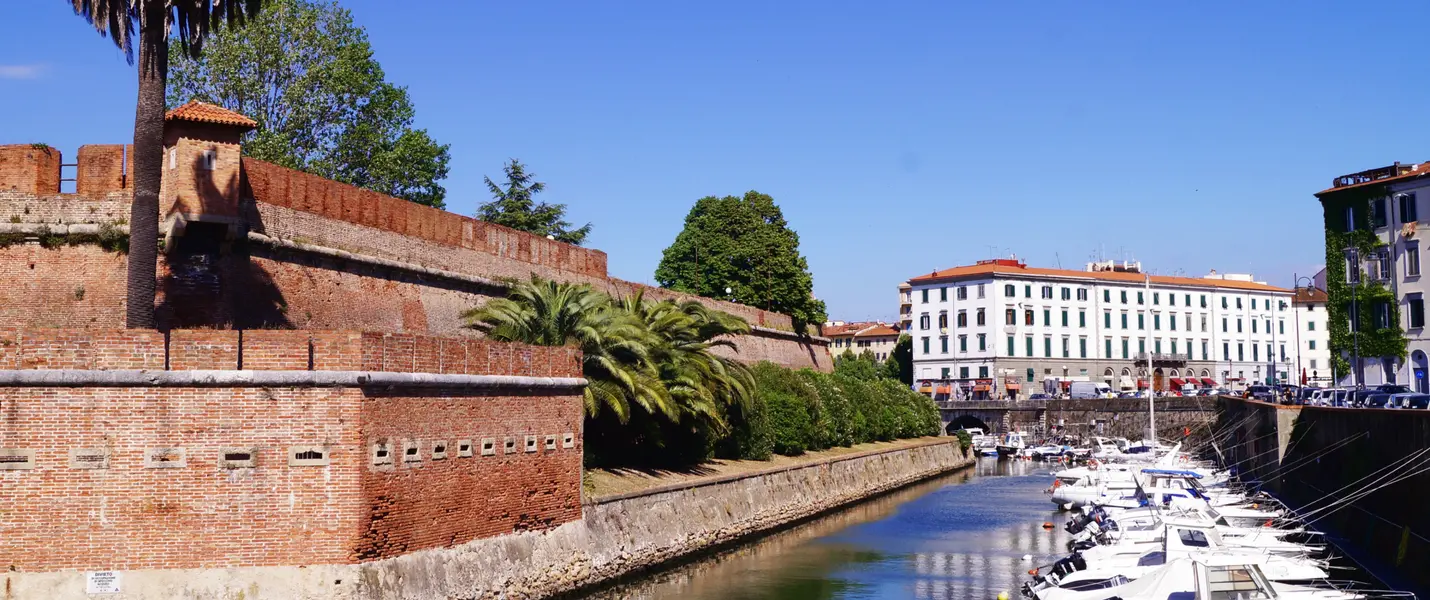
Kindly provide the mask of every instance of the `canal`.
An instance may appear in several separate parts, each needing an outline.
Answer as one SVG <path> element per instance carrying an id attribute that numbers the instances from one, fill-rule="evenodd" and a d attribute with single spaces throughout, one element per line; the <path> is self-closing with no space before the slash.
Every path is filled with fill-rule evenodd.
<path id="1" fill-rule="evenodd" d="M 1003 590 L 1016 599 L 1018 587 L 1028 579 L 1027 570 L 1065 556 L 1064 516 L 1058 513 L 1043 491 L 1050 485 L 1053 465 L 982 459 L 972 468 L 918 484 L 749 543 L 589 595 L 601 600 L 678 598 L 704 600 L 766 599 L 993 599 Z"/>

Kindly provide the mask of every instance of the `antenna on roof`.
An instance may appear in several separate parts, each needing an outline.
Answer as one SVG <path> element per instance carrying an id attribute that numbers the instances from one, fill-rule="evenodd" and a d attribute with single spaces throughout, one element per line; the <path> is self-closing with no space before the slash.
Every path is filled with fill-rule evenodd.
<path id="1" fill-rule="evenodd" d="M 1057 267 L 1060 271 L 1062 268 L 1060 261 L 1060 257 L 1058 253 L 1056 251 L 1055 253 L 1055 262 L 1057 265 Z"/>

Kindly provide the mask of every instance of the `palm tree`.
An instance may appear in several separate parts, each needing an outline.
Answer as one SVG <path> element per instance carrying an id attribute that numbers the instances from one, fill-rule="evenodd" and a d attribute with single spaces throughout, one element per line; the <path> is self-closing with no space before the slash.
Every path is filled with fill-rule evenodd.
<path id="1" fill-rule="evenodd" d="M 231 28 L 237 26 L 260 9 L 266 0 L 68 0 L 76 14 L 86 19 L 103 36 L 107 34 L 124 53 L 130 65 L 134 62 L 133 40 L 137 27 L 139 47 L 138 88 L 134 141 L 134 191 L 129 222 L 131 241 L 128 258 L 126 324 L 131 328 L 153 328 L 157 263 L 158 215 L 170 30 L 175 29 L 185 52 L 197 57 L 205 39 L 213 29 L 226 21 Z"/>
<path id="2" fill-rule="evenodd" d="M 628 421 L 633 403 L 648 412 L 678 419 L 680 413 L 663 383 L 651 355 L 651 348 L 659 342 L 641 322 L 611 303 L 608 297 L 585 284 L 579 285 L 546 280 L 533 276 L 530 281 L 516 285 L 507 298 L 492 300 L 484 306 L 466 311 L 463 315 L 469 327 L 484 330 L 491 339 L 547 346 L 578 345 L 583 353 L 583 374 L 588 382 L 584 395 L 587 414 L 594 417 L 604 408 L 612 411 L 622 423 Z"/>
<path id="3" fill-rule="evenodd" d="M 676 302 L 671 300 L 647 303 L 642 292 L 621 300 L 621 308 L 644 323 L 646 328 L 661 341 L 651 349 L 652 358 L 658 367 L 661 380 L 684 414 L 706 419 L 719 431 L 725 430 L 725 408 L 746 408 L 754 391 L 753 373 L 744 364 L 716 353 L 717 348 L 735 348 L 731 337 L 750 332 L 750 326 L 743 320 L 723 312 L 712 310 L 695 301 Z"/>

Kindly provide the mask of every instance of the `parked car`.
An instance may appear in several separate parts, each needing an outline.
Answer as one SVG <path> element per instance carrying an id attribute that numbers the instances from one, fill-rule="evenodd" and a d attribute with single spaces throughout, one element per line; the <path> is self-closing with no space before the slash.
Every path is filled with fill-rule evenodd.
<path id="1" fill-rule="evenodd" d="M 1117 395 L 1118 398 L 1136 398 L 1141 397 L 1144 395 L 1136 392 L 1122 392 Z"/>
<path id="2" fill-rule="evenodd" d="M 1372 394 L 1383 393 L 1376 389 L 1366 388 L 1368 389 L 1360 389 L 1352 390 L 1348 395 L 1346 401 L 1346 405 L 1353 408 L 1364 408 L 1367 400 Z"/>
<path id="3" fill-rule="evenodd" d="M 1343 388 L 1338 388 L 1333 390 L 1328 402 L 1327 406 L 1340 407 L 1344 407 L 1348 405 L 1351 390 Z"/>
<path id="4" fill-rule="evenodd" d="M 1050 395 L 1046 393 L 1032 393 L 1028 398 L 1028 400 L 1047 400 L 1052 399 Z"/>
<path id="5" fill-rule="evenodd" d="M 1269 402 L 1274 402 L 1276 393 L 1273 387 L 1265 385 L 1254 385 L 1248 387 L 1245 393 L 1249 397 L 1253 399 Z"/>
<path id="6" fill-rule="evenodd" d="M 1409 409 L 1425 409 L 1430 408 L 1430 394 L 1414 393 L 1409 394 L 1398 394 L 1394 397 L 1399 398 L 1401 403 L 1399 407 Z"/>
<path id="7" fill-rule="evenodd" d="M 1393 394 L 1385 393 L 1371 393 L 1364 399 L 1364 407 L 1369 408 L 1395 408 L 1394 404 L 1388 404 Z"/>
<path id="8" fill-rule="evenodd" d="M 1069 395 L 1071 399 L 1087 399 L 1104 398 L 1107 394 L 1111 392 L 1111 388 L 1106 384 L 1101 382 L 1085 381 L 1072 381 L 1069 387 Z"/>
<path id="9" fill-rule="evenodd" d="M 1408 398 L 1412 396 L 1421 395 L 1416 393 L 1413 392 L 1409 393 L 1404 393 L 1392 394 L 1387 404 L 1387 408 L 1408 408 Z"/>

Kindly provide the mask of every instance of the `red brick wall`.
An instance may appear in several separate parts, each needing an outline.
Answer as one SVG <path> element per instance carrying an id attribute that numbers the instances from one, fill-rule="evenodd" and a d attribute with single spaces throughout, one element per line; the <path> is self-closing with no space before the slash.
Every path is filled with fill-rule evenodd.
<path id="1" fill-rule="evenodd" d="M 85 327 L 104 328 L 123 327 L 124 318 L 126 257 L 92 245 L 47 249 L 35 244 L 20 244 L 0 248 L 0 305 L 0 326 L 63 327 Z"/>
<path id="2" fill-rule="evenodd" d="M 95 199 L 103 199 L 113 192 L 132 191 L 132 163 L 133 145 L 114 144 L 112 145 L 86 145 L 79 148 L 77 153 L 76 182 L 75 191 L 78 196 Z"/>
<path id="3" fill-rule="evenodd" d="M 61 154 L 58 150 L 44 145 L 18 144 L 14 145 L 0 145 L 0 190 L 10 190 L 34 194 L 53 194 L 59 192 Z"/>
<path id="4" fill-rule="evenodd" d="M 551 527 L 580 518 L 581 446 L 563 447 L 567 433 L 578 439 L 583 410 L 580 395 L 493 394 L 468 390 L 259 388 L 0 388 L 0 448 L 33 449 L 36 468 L 0 471 L 0 552 L 19 570 L 184 568 L 319 564 L 371 560 L 426 548 L 456 545 L 480 537 Z M 232 368 L 241 353 L 246 369 L 306 369 L 310 355 L 316 368 L 338 370 L 373 368 L 435 372 L 579 376 L 579 352 L 569 348 L 536 348 L 483 340 L 350 332 L 256 331 L 237 331 L 171 331 L 168 348 L 171 368 Z M 166 341 L 160 332 L 0 328 L 0 368 L 162 369 Z M 417 441 L 421 463 L 397 460 L 389 467 L 372 465 L 370 450 L 375 441 Z M 111 459 L 107 469 L 77 469 L 69 464 L 70 449 L 107 448 Z M 329 466 L 289 466 L 288 453 L 293 446 L 325 446 L 329 452 Z M 186 465 L 170 469 L 145 467 L 145 452 L 159 448 L 184 448 Z M 219 465 L 223 448 L 256 448 L 257 467 L 232 469 Z M 482 439 L 520 439 L 517 453 L 481 456 Z M 435 460 L 432 446 L 439 440 L 447 443 L 448 458 Z M 527 435 L 539 435 L 537 452 L 524 451 Z M 472 443 L 472 457 L 460 456 L 458 442 Z M 546 449 L 547 436 L 556 436 L 556 449 Z"/>

